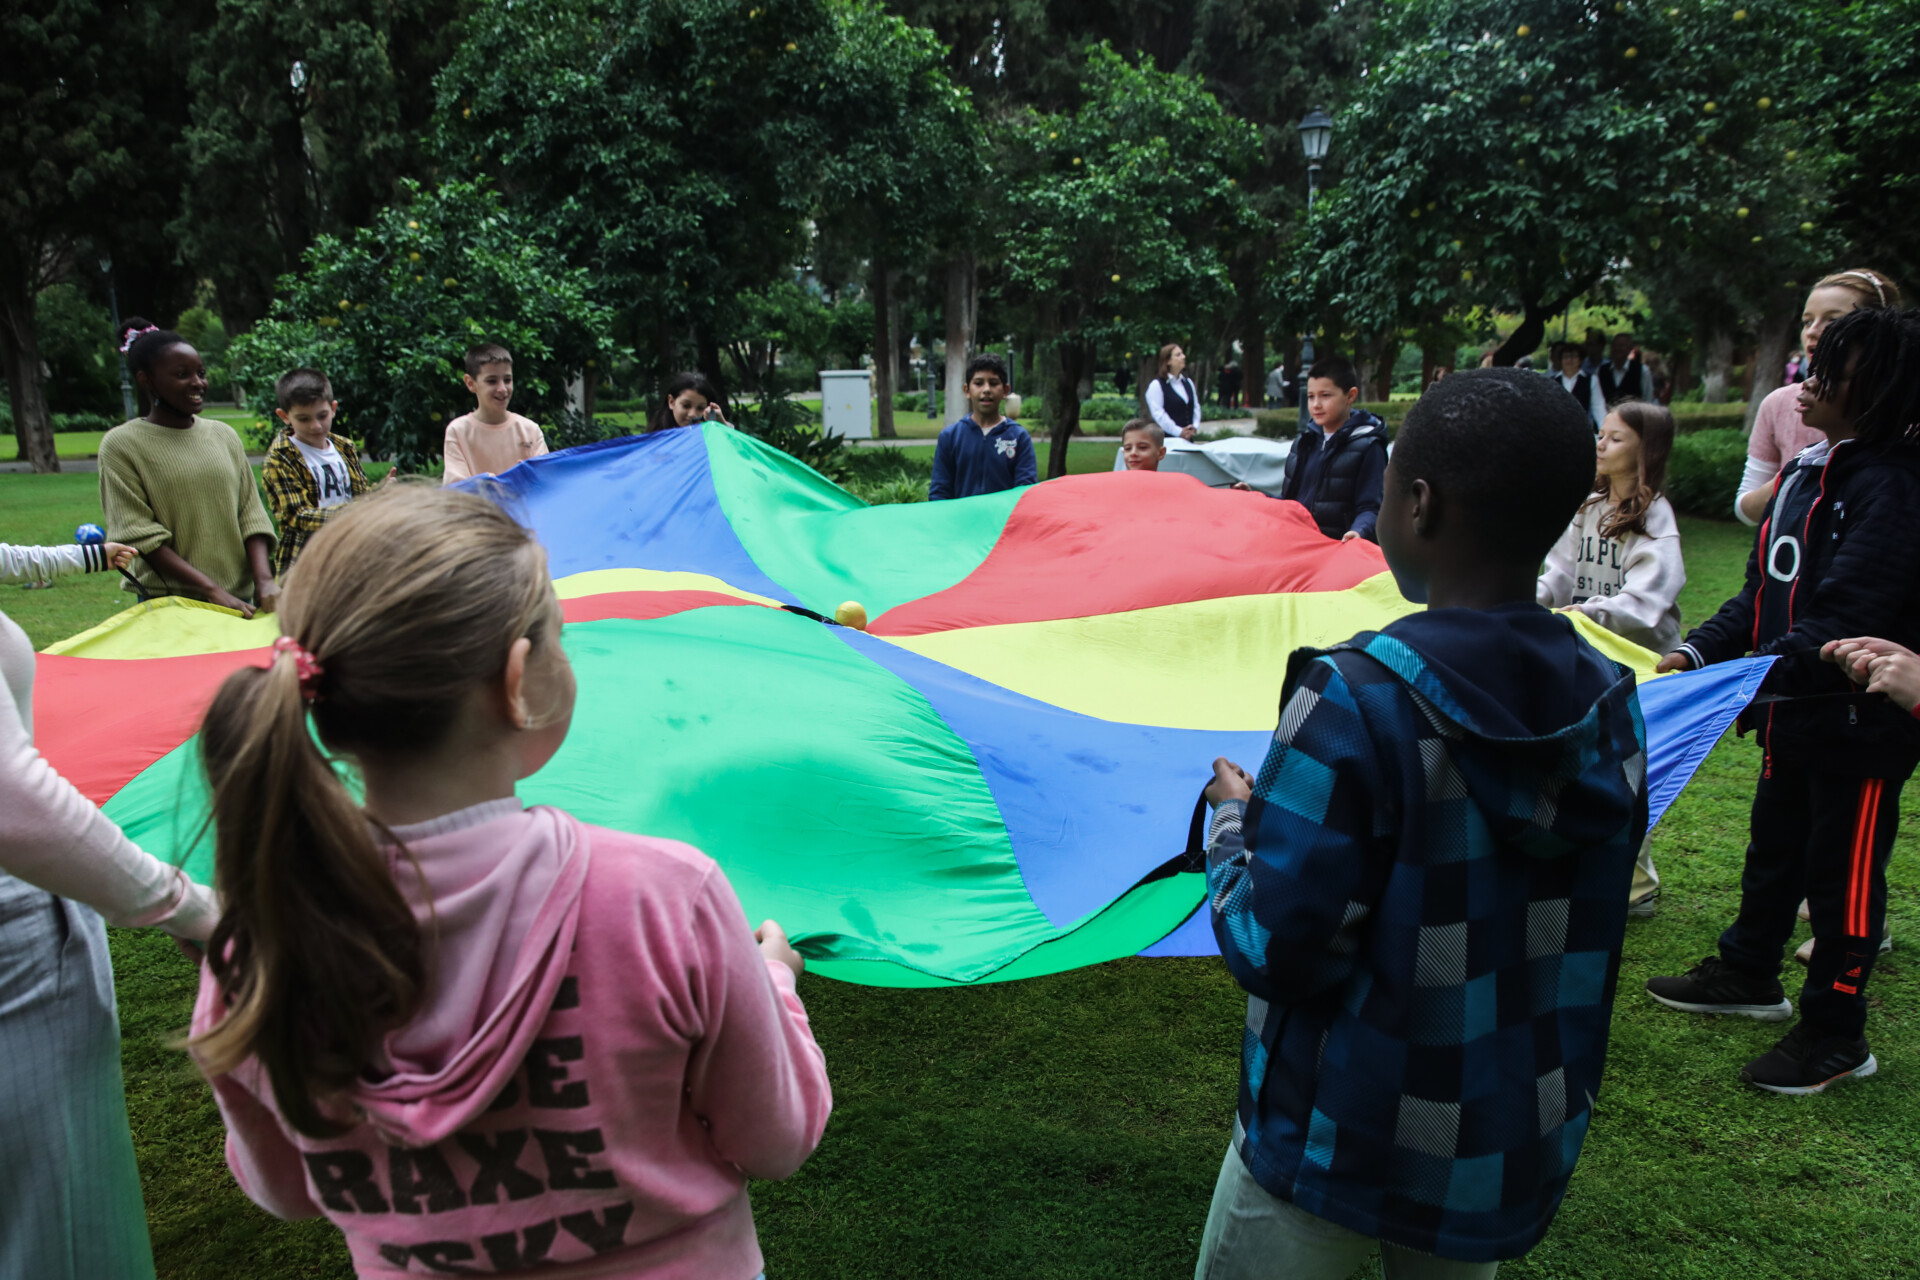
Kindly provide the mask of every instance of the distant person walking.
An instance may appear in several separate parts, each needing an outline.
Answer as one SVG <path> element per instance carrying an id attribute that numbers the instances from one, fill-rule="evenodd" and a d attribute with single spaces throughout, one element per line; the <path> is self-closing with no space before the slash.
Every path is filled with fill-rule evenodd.
<path id="1" fill-rule="evenodd" d="M 1265 384 L 1265 405 L 1270 408 L 1283 406 L 1287 396 L 1288 382 L 1284 360 L 1277 362 L 1267 376 Z"/>
<path id="2" fill-rule="evenodd" d="M 1603 399 L 1609 408 L 1624 400 L 1635 399 L 1651 403 L 1656 400 L 1653 374 L 1646 364 L 1631 332 L 1623 331 L 1612 335 L 1609 351 L 1609 358 L 1601 363 L 1598 374 Z"/>
<path id="3" fill-rule="evenodd" d="M 1230 361 L 1221 371 L 1218 384 L 1218 394 L 1219 402 L 1223 408 L 1234 409 L 1239 408 L 1239 396 L 1245 379 L 1239 364 Z"/>
<path id="4" fill-rule="evenodd" d="M 1199 395 L 1191 379 L 1185 376 L 1186 354 L 1178 343 L 1169 343 L 1159 352 L 1156 378 L 1145 388 L 1145 400 L 1150 415 L 1167 436 L 1193 440 L 1202 418 Z"/>

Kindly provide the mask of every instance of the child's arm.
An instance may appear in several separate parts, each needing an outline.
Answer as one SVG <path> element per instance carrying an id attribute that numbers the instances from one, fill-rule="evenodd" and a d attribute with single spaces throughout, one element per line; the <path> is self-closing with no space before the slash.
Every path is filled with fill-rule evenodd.
<path id="1" fill-rule="evenodd" d="M 1014 483 L 1016 487 L 1038 483 L 1037 460 L 1036 450 L 1030 435 L 1022 429 L 1022 436 L 1016 451 Z"/>
<path id="2" fill-rule="evenodd" d="M 730 884 L 716 867 L 710 874 L 697 902 L 691 927 L 700 959 L 696 980 L 706 1032 L 689 1060 L 686 1083 L 689 1106 L 707 1123 L 714 1151 L 752 1177 L 778 1180 L 796 1171 L 818 1144 L 831 1111 L 832 1098 L 823 1054 L 813 1036 L 791 967 L 762 953 Z"/>
<path id="3" fill-rule="evenodd" d="M 0 583 L 43 582 L 65 575 L 100 571 L 108 568 L 114 558 L 120 557 L 122 566 L 131 558 L 132 549 L 118 543 L 51 546 L 28 546 L 0 543 Z"/>
<path id="4" fill-rule="evenodd" d="M 257 1061 L 248 1060 L 235 1073 L 208 1077 L 226 1131 L 225 1154 L 227 1163 L 243 1193 L 265 1210 L 286 1221 L 321 1217 L 321 1208 L 311 1198 L 300 1152 L 281 1129 L 275 1116 L 254 1092 L 270 1087 Z M 225 1014 L 225 1001 L 210 969 L 203 963 L 191 1030 L 197 1035 L 211 1029 Z"/>
<path id="5" fill-rule="evenodd" d="M 549 452 L 549 446 L 542 427 L 528 419 L 522 419 L 531 435 L 531 445 L 526 456 L 530 458 L 544 455 Z"/>
<path id="6" fill-rule="evenodd" d="M 372 486 L 358 458 L 357 451 L 350 442 L 335 436 L 336 449 L 341 455 L 349 473 L 349 490 L 351 497 L 358 498 L 371 490 Z"/>
<path id="7" fill-rule="evenodd" d="M 1373 538 L 1379 510 L 1384 497 L 1384 474 L 1387 461 L 1386 444 L 1382 441 L 1375 446 L 1370 446 L 1362 458 L 1356 490 L 1355 516 L 1348 530 L 1348 538 Z"/>
<path id="8" fill-rule="evenodd" d="M 952 496 L 953 478 L 953 444 L 948 431 L 943 430 L 937 440 L 929 491 L 929 501 L 945 500 Z"/>
<path id="9" fill-rule="evenodd" d="M 1913 513 L 1920 510 L 1920 480 L 1889 467 L 1886 482 L 1873 491 L 1847 499 L 1847 532 L 1819 582 L 1800 581 L 1799 591 L 1813 593 L 1788 632 L 1754 649 L 1756 655 L 1782 658 L 1768 674 L 1766 690 L 1786 694 L 1817 691 L 1823 674 L 1815 658 L 1826 642 L 1851 637 L 1884 635 L 1897 629 L 1920 578 L 1920 539 L 1913 536 Z"/>
<path id="10" fill-rule="evenodd" d="M 255 586 L 254 603 L 260 610 L 273 611 L 280 588 L 272 575 L 270 559 L 275 540 L 274 526 L 261 499 L 258 484 L 237 433 L 228 428 L 228 453 L 235 469 L 234 479 L 237 491 L 236 516 Z"/>
<path id="11" fill-rule="evenodd" d="M 1578 513 L 1548 554 L 1543 571 L 1536 583 L 1536 602 L 1545 608 L 1560 608 L 1569 605 L 1575 577 L 1575 568 L 1580 537 L 1581 522 Z"/>
<path id="12" fill-rule="evenodd" d="M 1679 649 L 1665 657 L 1656 667 L 1657 674 L 1675 670 L 1685 671 L 1744 656 L 1751 646 L 1755 619 L 1755 605 L 1762 578 L 1760 563 L 1761 539 L 1756 535 L 1754 549 L 1750 554 L 1742 590 L 1723 604 L 1715 615 L 1690 632 Z"/>
<path id="13" fill-rule="evenodd" d="M 443 446 L 443 484 L 452 484 L 470 477 L 473 473 L 472 466 L 464 448 L 464 439 L 457 429 L 460 420 L 457 419 L 446 428 Z"/>
<path id="14" fill-rule="evenodd" d="M 1635 536 L 1628 547 L 1621 590 L 1613 596 L 1593 596 L 1575 607 L 1616 635 L 1653 632 L 1674 605 L 1687 580 L 1678 535 L 1657 537 Z"/>
<path id="15" fill-rule="evenodd" d="M 1352 971 L 1356 950 L 1352 935 L 1371 913 L 1373 850 L 1385 836 L 1382 814 L 1385 798 L 1370 738 L 1348 686 L 1330 657 L 1306 663 L 1285 704 L 1277 732 L 1242 813 L 1231 799 L 1216 810 L 1207 874 L 1214 932 L 1231 973 L 1242 987 L 1260 998 L 1283 1003 L 1301 1002 L 1341 983 Z"/>

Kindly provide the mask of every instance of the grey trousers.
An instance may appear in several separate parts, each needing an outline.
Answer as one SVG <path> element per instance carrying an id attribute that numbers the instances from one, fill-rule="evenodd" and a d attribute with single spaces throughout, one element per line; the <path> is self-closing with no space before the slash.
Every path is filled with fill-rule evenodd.
<path id="1" fill-rule="evenodd" d="M 152 1280 L 155 1274 L 125 1101 L 113 983 L 104 924 L 97 913 L 0 873 L 0 1149 L 0 1280 Z"/>
<path id="2" fill-rule="evenodd" d="M 1195 1272 L 1195 1280 L 1348 1280 L 1379 1249 L 1386 1280 L 1493 1280 L 1499 1263 L 1469 1263 L 1439 1258 L 1380 1242 L 1306 1212 L 1264 1190 L 1253 1177 L 1237 1150 L 1230 1144 L 1216 1184 Z"/>

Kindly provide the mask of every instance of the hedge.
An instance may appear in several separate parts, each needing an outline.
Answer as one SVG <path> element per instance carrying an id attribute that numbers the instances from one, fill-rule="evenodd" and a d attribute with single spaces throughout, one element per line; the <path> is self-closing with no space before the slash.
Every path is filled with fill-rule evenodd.
<path id="1" fill-rule="evenodd" d="M 1748 442 L 1745 433 L 1737 426 L 1685 431 L 1676 437 L 1668 465 L 1665 494 L 1676 511 L 1723 520 L 1733 518 L 1733 501 L 1743 475 Z"/>

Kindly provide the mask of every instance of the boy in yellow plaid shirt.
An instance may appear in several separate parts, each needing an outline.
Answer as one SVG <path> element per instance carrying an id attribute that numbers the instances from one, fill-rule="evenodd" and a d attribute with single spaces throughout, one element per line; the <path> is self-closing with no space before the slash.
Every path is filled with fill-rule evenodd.
<path id="1" fill-rule="evenodd" d="M 328 378 L 316 369 L 300 368 L 283 375 L 276 383 L 277 415 L 286 428 L 276 436 L 263 465 L 263 480 L 279 535 L 273 563 L 274 576 L 284 576 L 309 538 L 346 503 L 368 491 L 371 487 L 350 441 L 329 431 L 338 409 Z"/>

